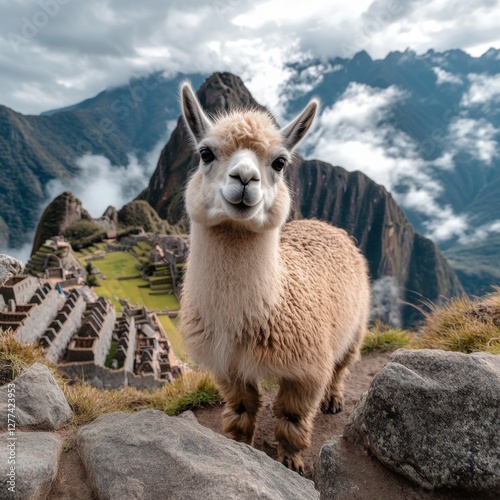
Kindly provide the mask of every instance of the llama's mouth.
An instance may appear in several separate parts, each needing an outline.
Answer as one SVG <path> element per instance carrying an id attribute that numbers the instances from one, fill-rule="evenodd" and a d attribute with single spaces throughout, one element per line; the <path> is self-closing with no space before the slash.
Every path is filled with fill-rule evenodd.
<path id="1" fill-rule="evenodd" d="M 232 219 L 239 220 L 247 220 L 252 218 L 258 211 L 261 204 L 261 201 L 253 205 L 249 205 L 242 200 L 236 203 L 231 202 L 222 196 L 225 207 L 226 214 Z"/>
<path id="2" fill-rule="evenodd" d="M 246 204 L 242 201 L 236 204 L 232 204 L 233 206 L 234 207 L 240 210 L 244 210 L 252 207 Z"/>

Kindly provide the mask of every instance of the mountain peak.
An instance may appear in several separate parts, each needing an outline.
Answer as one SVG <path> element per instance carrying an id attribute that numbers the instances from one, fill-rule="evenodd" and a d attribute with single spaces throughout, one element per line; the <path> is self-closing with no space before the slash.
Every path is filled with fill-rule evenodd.
<path id="1" fill-rule="evenodd" d="M 207 111 L 212 113 L 216 111 L 227 111 L 231 109 L 244 107 L 260 108 L 264 109 L 254 99 L 239 77 L 228 72 L 216 72 L 206 79 L 200 88 L 197 93 L 202 105 Z"/>
<path id="2" fill-rule="evenodd" d="M 84 220 L 92 221 L 92 217 L 83 207 L 82 203 L 71 191 L 65 191 L 54 199 L 45 209 L 39 222 L 36 232 L 33 245 L 32 254 L 34 254 L 44 243 L 48 239 L 55 236 L 64 234 L 65 230 L 77 221 Z"/>
<path id="3" fill-rule="evenodd" d="M 356 64 L 367 64 L 372 62 L 372 59 L 368 53 L 364 50 L 363 50 L 359 52 L 353 57 L 352 62 Z"/>

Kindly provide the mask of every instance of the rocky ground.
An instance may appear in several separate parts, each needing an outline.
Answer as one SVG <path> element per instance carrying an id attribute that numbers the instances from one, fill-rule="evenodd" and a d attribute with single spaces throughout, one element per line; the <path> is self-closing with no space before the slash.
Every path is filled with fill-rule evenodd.
<path id="1" fill-rule="evenodd" d="M 188 412 L 175 419 L 155 409 L 132 413 L 119 412 L 100 416 L 96 421 L 80 429 L 71 428 L 67 402 L 59 397 L 57 384 L 44 365 L 35 364 L 20 375 L 15 382 L 18 405 L 26 410 L 17 414 L 20 429 L 16 429 L 17 490 L 23 494 L 14 498 L 39 498 L 80 500 L 97 498 L 142 499 L 170 498 L 293 499 L 321 498 L 309 479 L 314 479 L 323 499 L 347 500 L 398 499 L 496 499 L 500 493 L 498 445 L 500 413 L 498 398 L 500 391 L 500 358 L 486 353 L 467 355 L 426 350 L 420 351 L 400 350 L 389 360 L 389 354 L 370 354 L 355 365 L 346 383 L 346 408 L 338 415 L 317 414 L 312 446 L 304 453 L 306 480 L 274 461 L 276 453 L 273 431 L 275 422 L 271 409 L 275 392 L 270 388 L 266 394 L 256 433 L 255 449 L 227 439 L 221 435 L 221 407 Z M 0 434 L 0 499 L 14 497 L 7 492 L 9 431 Z M 0 413 L 7 414 L 5 406 L 12 383 L 0 387 Z M 456 489 L 428 492 L 429 484 Z M 402 476 L 412 477 L 419 487 Z M 382 462 L 400 473 L 391 472 Z M 380 377 L 372 379 L 383 368 Z M 42 404 L 49 399 L 53 405 Z"/>
<path id="2" fill-rule="evenodd" d="M 371 354 L 362 358 L 353 368 L 352 373 L 346 382 L 346 388 L 345 395 L 346 403 L 344 411 L 336 415 L 324 415 L 319 412 L 316 419 L 312 446 L 304 454 L 304 458 L 306 467 L 305 476 L 312 479 L 313 467 L 321 446 L 333 436 L 342 434 L 343 428 L 348 417 L 363 392 L 367 391 L 373 377 L 387 361 L 389 354 Z M 82 461 L 76 447 L 77 429 L 63 428 L 55 433 L 63 439 L 64 447 L 59 464 L 56 477 L 49 494 L 48 499 L 67 500 L 88 500 L 97 498 L 93 492 Z M 271 407 L 276 392 L 272 390 L 266 393 L 263 408 L 259 420 L 255 443 L 256 448 L 265 452 L 272 458 L 276 458 L 276 446 L 274 442 L 274 430 L 275 420 L 272 414 Z M 222 407 L 216 407 L 196 411 L 196 417 L 199 423 L 221 434 L 221 415 Z"/>
<path id="3" fill-rule="evenodd" d="M 345 407 L 343 411 L 335 415 L 318 413 L 315 420 L 313 438 L 311 447 L 302 454 L 305 464 L 305 477 L 312 479 L 314 464 L 318 456 L 321 446 L 334 435 L 342 435 L 345 424 L 351 412 L 363 393 L 367 391 L 374 376 L 385 364 L 389 358 L 390 353 L 377 353 L 363 356 L 361 360 L 352 367 L 350 375 L 346 381 L 345 388 Z M 266 392 L 263 408 L 259 417 L 255 438 L 254 446 L 273 458 L 277 457 L 277 446 L 274 440 L 274 428 L 276 421 L 272 413 L 272 405 L 277 391 Z M 195 412 L 198 422 L 222 434 L 222 426 L 221 417 L 222 407 L 217 408 L 202 409 Z"/>

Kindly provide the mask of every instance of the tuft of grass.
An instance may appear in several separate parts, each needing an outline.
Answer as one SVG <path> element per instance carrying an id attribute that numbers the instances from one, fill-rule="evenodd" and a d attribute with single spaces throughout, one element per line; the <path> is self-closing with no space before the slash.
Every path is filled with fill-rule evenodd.
<path id="1" fill-rule="evenodd" d="M 185 411 L 208 406 L 215 406 L 221 403 L 222 400 L 215 382 L 212 376 L 208 373 L 196 371 L 186 373 L 182 376 L 175 379 L 173 383 L 165 385 L 150 393 L 149 400 L 149 407 L 162 410 L 169 415 L 176 415 Z"/>
<path id="2" fill-rule="evenodd" d="M 389 326 L 377 321 L 368 332 L 366 336 L 361 350 L 362 354 L 368 354 L 376 351 L 381 352 L 388 352 L 396 350 L 400 348 L 410 347 L 412 337 L 411 333 L 405 330 Z"/>
<path id="3" fill-rule="evenodd" d="M 63 391 L 74 414 L 72 425 L 79 426 L 92 422 L 101 414 L 121 411 L 132 412 L 142 409 L 151 408 L 163 411 L 169 415 L 176 415 L 187 410 L 216 405 L 222 401 L 214 380 L 208 373 L 197 371 L 192 371 L 176 378 L 171 384 L 167 384 L 153 391 L 139 390 L 133 387 L 129 387 L 113 390 L 107 390 L 94 387 L 89 383 L 80 381 L 70 382 L 62 377 L 55 367 L 46 360 L 43 349 L 39 348 L 32 344 L 24 344 L 17 342 L 13 332 L 4 332 L 0 339 L 0 385 L 12 381 L 24 370 L 36 362 L 44 364 L 53 372 L 56 379 Z"/>
<path id="4" fill-rule="evenodd" d="M 145 409 L 157 409 L 166 413 L 171 416 L 180 414 L 184 411 L 209 406 L 215 406 L 222 401 L 215 383 L 211 375 L 203 372 L 193 371 L 176 378 L 171 384 L 167 384 L 153 391 L 139 390 L 133 387 L 111 390 L 98 389 L 85 382 L 79 382 L 64 385 L 64 391 L 67 399 L 74 413 L 74 425 L 84 425 L 94 420 L 101 414 L 121 411 L 130 412 Z"/>
<path id="5" fill-rule="evenodd" d="M 9 382 L 13 380 L 26 368 L 37 362 L 48 364 L 43 349 L 38 347 L 33 344 L 27 344 L 19 343 L 15 337 L 15 334 L 9 329 L 1 334 L 0 339 L 0 384 Z"/>
<path id="6" fill-rule="evenodd" d="M 96 419 L 101 414 L 123 411 L 133 411 L 146 406 L 144 395 L 142 392 L 130 387 L 114 390 L 105 390 L 93 387 L 89 382 L 76 382 L 72 384 L 67 383 L 63 386 L 63 390 L 70 406 L 74 412 L 73 424 L 78 426 L 89 423 Z"/>
<path id="7" fill-rule="evenodd" d="M 426 314 L 425 322 L 416 337 L 412 347 L 438 349 L 468 353 L 480 351 L 484 351 L 500 355 L 500 288 L 495 288 L 495 291 L 483 297 L 474 299 L 464 296 L 451 300 L 442 306 L 431 305 L 429 310 Z"/>
<path id="8" fill-rule="evenodd" d="M 209 406 L 214 406 L 220 404 L 221 400 L 217 387 L 211 375 L 204 372 L 193 371 L 176 378 L 171 384 L 167 384 L 152 391 L 139 390 L 134 387 L 125 387 L 121 389 L 105 390 L 94 387 L 87 382 L 76 382 L 72 384 L 65 384 L 64 392 L 74 414 L 73 424 L 78 425 L 83 425 L 93 421 L 100 415 L 120 411 L 132 412 L 148 408 L 162 411 L 171 416 L 176 415 L 184 411 Z"/>

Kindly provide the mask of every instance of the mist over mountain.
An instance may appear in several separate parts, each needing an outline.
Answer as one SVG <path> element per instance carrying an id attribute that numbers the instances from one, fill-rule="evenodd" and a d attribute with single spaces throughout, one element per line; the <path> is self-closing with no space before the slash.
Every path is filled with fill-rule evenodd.
<path id="1" fill-rule="evenodd" d="M 418 55 L 410 51 L 390 53 L 384 60 L 372 60 L 365 51 L 351 58 L 338 58 L 320 61 L 312 58 L 289 66 L 282 85 L 281 121 L 296 113 L 313 94 L 322 98 L 322 112 L 312 132 L 299 150 L 305 158 L 317 158 L 350 171 L 359 170 L 389 190 L 416 230 L 436 241 L 457 267 L 468 290 L 482 294 L 491 283 L 500 283 L 500 168 L 499 164 L 500 118 L 500 51 L 492 49 L 480 57 L 472 57 L 459 50 Z M 47 112 L 40 116 L 25 116 L 0 106 L 0 248 L 16 248 L 28 241 L 45 204 L 66 189 L 74 191 L 95 218 L 110 204 L 120 207 L 147 187 L 153 205 L 157 188 L 149 182 L 162 146 L 176 125 L 178 117 L 178 84 L 187 76 L 197 89 L 207 75 L 179 75 L 170 78 L 157 73 L 144 78 L 132 79 L 127 86 L 106 90 L 92 98 L 70 107 Z M 164 199 L 158 211 L 172 222 L 171 212 L 179 210 L 179 204 Z M 171 199 L 180 200 L 182 187 L 175 178 L 161 179 L 176 186 Z M 174 170 L 180 172 L 187 166 L 178 164 Z"/>
<path id="2" fill-rule="evenodd" d="M 150 171 L 142 180 L 141 175 L 149 154 L 158 143 L 164 144 L 168 136 L 168 126 L 171 120 L 176 120 L 179 114 L 177 93 L 180 82 L 186 77 L 182 74 L 167 80 L 159 72 L 144 78 L 131 80 L 128 86 L 107 90 L 92 98 L 68 108 L 48 112 L 40 116 L 26 116 L 0 105 L 0 170 L 2 174 L 0 182 L 0 248 L 15 248 L 30 242 L 26 236 L 34 231 L 40 214 L 51 199 L 68 188 L 92 188 L 89 193 L 99 193 L 97 198 L 112 197 L 116 186 L 126 191 L 122 196 L 114 196 L 125 203 L 143 189 L 149 178 Z M 195 86 L 201 83 L 202 77 L 198 75 L 189 75 Z"/>
<path id="3" fill-rule="evenodd" d="M 475 58 L 459 50 L 437 53 L 432 50 L 421 56 L 410 51 L 390 53 L 384 60 L 372 60 L 366 52 L 360 52 L 352 59 L 337 58 L 326 63 L 317 62 L 306 66 L 296 65 L 290 87 L 298 89 L 296 97 L 290 101 L 295 112 L 314 94 L 323 100 L 323 111 L 316 129 L 308 138 L 303 150 L 304 155 L 344 166 L 349 170 L 359 169 L 389 190 L 403 209 L 416 230 L 431 237 L 453 258 L 470 293 L 484 293 L 492 282 L 500 284 L 500 249 L 499 244 L 500 228 L 500 51 L 491 49 L 481 57 Z"/>

